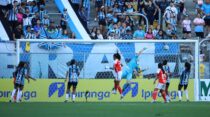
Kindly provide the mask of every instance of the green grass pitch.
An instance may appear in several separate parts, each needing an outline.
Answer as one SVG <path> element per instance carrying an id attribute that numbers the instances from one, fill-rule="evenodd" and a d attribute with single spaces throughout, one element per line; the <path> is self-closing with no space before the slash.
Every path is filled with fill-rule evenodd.
<path id="1" fill-rule="evenodd" d="M 122 103 L 124 102 L 114 103 L 109 102 L 97 103 L 92 102 L 84 103 L 80 102 L 72 103 L 71 102 L 67 103 L 31 103 L 28 102 L 24 103 L 0 103 L 0 116 L 3 117 L 210 117 L 210 103 L 208 102 L 174 102 L 163 104 L 165 103 L 156 103 L 136 102 L 134 103 L 130 102 Z"/>

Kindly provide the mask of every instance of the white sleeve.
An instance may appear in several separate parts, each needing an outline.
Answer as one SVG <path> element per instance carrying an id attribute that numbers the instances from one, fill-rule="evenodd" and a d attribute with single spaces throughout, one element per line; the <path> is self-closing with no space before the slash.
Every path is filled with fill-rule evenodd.
<path id="1" fill-rule="evenodd" d="M 156 73 L 159 74 L 160 70 L 159 68 Z"/>

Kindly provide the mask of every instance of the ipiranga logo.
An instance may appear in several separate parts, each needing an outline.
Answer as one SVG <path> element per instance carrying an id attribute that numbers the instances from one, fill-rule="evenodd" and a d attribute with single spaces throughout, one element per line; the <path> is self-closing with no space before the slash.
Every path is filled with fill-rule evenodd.
<path id="1" fill-rule="evenodd" d="M 204 80 L 206 81 L 201 81 L 201 96 L 205 96 L 206 97 L 210 96 L 210 80 Z"/>
<path id="2" fill-rule="evenodd" d="M 54 96 L 53 95 L 57 90 L 58 92 L 57 96 L 60 97 L 62 97 L 64 95 L 65 89 L 65 83 L 61 82 L 57 82 L 53 83 L 49 86 L 48 97 Z"/>

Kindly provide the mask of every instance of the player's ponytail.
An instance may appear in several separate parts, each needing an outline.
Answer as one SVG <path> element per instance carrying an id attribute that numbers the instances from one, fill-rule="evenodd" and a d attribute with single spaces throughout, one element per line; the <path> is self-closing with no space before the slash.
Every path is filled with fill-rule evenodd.
<path id="1" fill-rule="evenodd" d="M 163 64 L 162 63 L 158 63 L 158 68 L 162 70 L 163 74 L 165 74 L 165 72 L 163 68 Z"/>
<path id="2" fill-rule="evenodd" d="M 189 62 L 185 62 L 185 67 L 186 71 L 190 72 L 191 68 L 191 64 Z"/>
<path id="3" fill-rule="evenodd" d="M 121 56 L 118 52 L 114 54 L 113 57 L 115 59 L 121 60 Z"/>

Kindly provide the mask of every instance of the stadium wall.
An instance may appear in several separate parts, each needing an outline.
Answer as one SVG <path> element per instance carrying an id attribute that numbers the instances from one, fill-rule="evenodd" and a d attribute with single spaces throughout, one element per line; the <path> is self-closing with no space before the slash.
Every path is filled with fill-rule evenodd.
<path id="1" fill-rule="evenodd" d="M 83 64 L 80 66 L 81 70 L 80 78 L 97 78 L 97 74 L 102 73 L 109 72 L 113 72 L 113 70 L 105 69 L 105 66 L 113 66 L 113 55 L 118 49 L 122 56 L 122 62 L 125 66 L 127 60 L 130 59 L 143 48 L 146 47 L 148 48 L 138 59 L 139 64 L 142 69 L 149 68 L 147 71 L 143 72 L 143 75 L 147 75 L 156 73 L 157 65 L 156 56 L 160 54 L 164 54 L 169 56 L 173 54 L 178 54 L 178 52 L 160 53 L 156 52 L 158 47 L 153 43 L 147 43 L 117 44 L 113 43 L 79 44 L 65 44 L 65 46 L 60 43 L 30 43 L 30 48 L 26 53 L 26 43 L 21 43 L 20 56 L 20 61 L 24 61 L 29 63 L 30 73 L 31 76 L 37 78 L 64 78 L 66 72 L 68 68 L 66 64 L 68 62 L 74 58 L 79 62 Z M 0 55 L 3 60 L 4 61 L 0 61 L 1 66 L 0 67 L 3 70 L 0 70 L 0 77 L 6 78 L 8 77 L 12 77 L 12 71 L 14 71 L 14 66 L 12 69 L 7 67 L 10 65 L 16 66 L 15 62 L 16 56 L 13 52 L 14 51 L 14 44 L 10 43 L 0 43 Z M 172 60 L 169 64 L 171 71 L 174 71 L 176 66 L 176 62 Z M 109 77 L 104 76 L 105 79 Z M 172 46 L 171 49 L 175 49 Z M 12 49 L 13 51 L 8 51 Z M 97 65 L 97 70 L 96 68 Z"/>
<path id="2" fill-rule="evenodd" d="M 127 90 L 127 94 L 125 96 L 123 100 L 120 100 L 120 94 L 112 94 L 111 91 L 113 87 L 113 80 L 109 79 L 99 80 L 93 79 L 95 80 L 84 80 L 84 79 L 79 81 L 76 96 L 76 101 L 79 102 L 85 102 L 86 100 L 85 93 L 87 97 L 87 101 L 94 102 L 144 102 L 148 102 L 152 101 L 152 92 L 155 86 L 152 79 L 145 79 L 133 80 L 131 87 Z M 23 98 L 22 98 L 24 102 L 63 102 L 65 99 L 65 95 L 66 83 L 63 82 L 65 81 L 60 79 L 54 80 L 48 80 L 40 79 L 36 81 L 32 81 L 29 83 L 25 83 Z M 6 102 L 10 100 L 11 92 L 14 88 L 13 81 L 12 79 L 0 79 L 0 102 Z M 169 89 L 172 101 L 178 101 L 178 95 L 177 90 L 179 82 L 179 80 L 177 79 L 171 79 L 171 84 Z M 188 90 L 189 92 L 189 97 L 191 101 L 194 101 L 194 80 L 190 78 Z M 160 93 L 158 96 L 158 101 L 163 101 L 163 100 Z M 125 82 L 125 80 L 122 80 L 121 85 L 122 87 Z M 183 96 L 183 100 L 185 100 L 185 96 L 182 91 Z"/>

